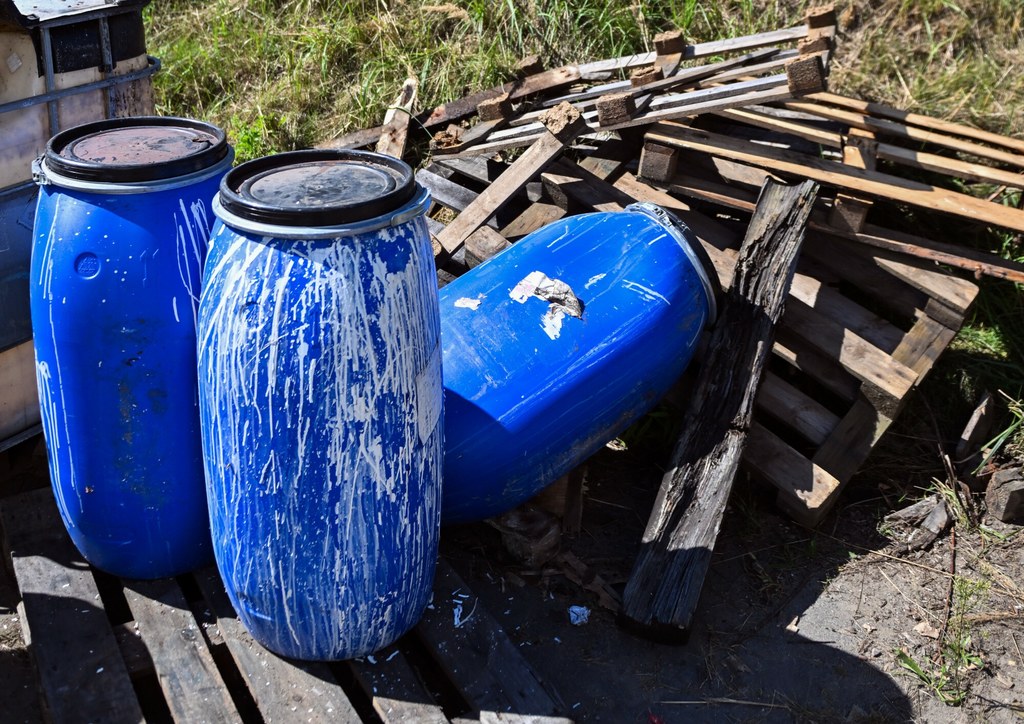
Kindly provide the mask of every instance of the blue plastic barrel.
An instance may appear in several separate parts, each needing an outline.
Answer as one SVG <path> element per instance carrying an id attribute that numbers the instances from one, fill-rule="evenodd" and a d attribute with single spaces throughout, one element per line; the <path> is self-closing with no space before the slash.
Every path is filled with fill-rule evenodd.
<path id="1" fill-rule="evenodd" d="M 418 620 L 430 598 L 439 534 L 442 449 L 442 396 L 436 276 L 424 214 L 431 200 L 402 161 L 374 153 L 301 151 L 261 159 L 241 165 L 226 176 L 214 205 L 217 217 L 204 279 L 199 321 L 199 379 L 211 522 L 217 563 L 238 616 L 257 641 L 278 654 L 300 659 L 339 660 L 371 653 L 398 638 Z"/>
<path id="2" fill-rule="evenodd" d="M 233 157 L 222 130 L 208 124 L 185 119 L 140 117 L 95 122 L 56 134 L 35 169 L 40 186 L 31 263 L 31 312 L 39 395 L 52 484 L 59 509 L 72 540 L 88 561 L 109 573 L 131 578 L 153 578 L 179 574 L 208 563 L 212 556 L 205 499 L 195 365 L 195 325 L 206 242 L 213 220 L 211 201 Z"/>
<path id="3" fill-rule="evenodd" d="M 651 408 L 683 372 L 692 357 L 702 329 L 714 320 L 718 278 L 695 236 L 683 224 L 658 206 L 641 202 L 621 211 L 573 216 L 547 225 L 444 287 L 440 292 L 445 398 L 444 523 L 468 522 L 500 514 L 528 499 L 587 458 Z"/>

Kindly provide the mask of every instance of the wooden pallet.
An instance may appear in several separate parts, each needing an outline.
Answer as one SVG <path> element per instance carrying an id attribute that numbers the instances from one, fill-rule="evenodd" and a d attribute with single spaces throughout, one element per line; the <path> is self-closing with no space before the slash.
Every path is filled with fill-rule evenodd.
<path id="1" fill-rule="evenodd" d="M 780 329 L 773 362 L 762 383 L 750 446 L 744 458 L 746 467 L 778 488 L 778 503 L 801 523 L 815 526 L 834 505 L 844 485 L 858 469 L 959 328 L 978 290 L 974 284 L 895 253 L 859 244 L 842 235 L 817 228 L 809 234 Z M 563 158 L 551 164 L 541 177 L 545 193 L 533 203 L 522 189 L 505 197 L 499 209 L 506 217 L 499 230 L 483 226 L 467 239 L 463 257 L 456 256 L 446 270 L 455 275 L 521 236 L 566 213 L 619 209 L 632 201 L 649 200 L 673 211 L 698 234 L 713 260 L 723 284 L 729 285 L 740 234 L 693 209 L 685 200 L 642 182 L 624 169 L 633 147 L 627 142 L 605 145 L 578 164 Z M 493 183 L 501 171 L 484 162 L 463 159 L 440 161 L 418 176 L 433 192 L 438 203 L 458 213 L 479 198 L 469 186 Z"/>
<path id="2" fill-rule="evenodd" d="M 54 722 L 118 722 L 157 721 L 191 722 L 441 722 L 456 721 L 567 722 L 559 715 L 565 708 L 558 695 L 543 683 L 459 575 L 442 560 L 435 581 L 433 602 L 416 628 L 395 644 L 362 660 L 333 663 L 292 662 L 274 655 L 253 641 L 235 615 L 215 567 L 172 579 L 143 582 L 121 580 L 92 569 L 82 559 L 67 536 L 48 488 L 0 500 L 0 513 L 7 555 L 22 597 L 19 613 L 23 634 L 36 662 L 45 711 Z M 453 612 L 457 605 L 463 613 L 456 622 Z"/>

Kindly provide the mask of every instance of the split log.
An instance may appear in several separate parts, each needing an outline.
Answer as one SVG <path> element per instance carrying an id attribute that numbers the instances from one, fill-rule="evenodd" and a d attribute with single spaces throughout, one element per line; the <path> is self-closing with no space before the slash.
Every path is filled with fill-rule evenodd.
<path id="1" fill-rule="evenodd" d="M 794 273 L 797 258 L 818 186 L 810 181 L 791 187 L 768 181 L 763 189 L 740 250 L 735 275 L 707 349 L 684 426 L 643 537 L 642 547 L 625 590 L 622 623 L 646 633 L 686 638 L 751 423 L 757 387 L 772 348 L 772 341 Z"/>

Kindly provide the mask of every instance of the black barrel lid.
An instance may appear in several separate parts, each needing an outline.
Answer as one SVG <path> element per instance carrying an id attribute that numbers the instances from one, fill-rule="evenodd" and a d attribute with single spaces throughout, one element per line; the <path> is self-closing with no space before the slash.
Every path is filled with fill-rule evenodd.
<path id="1" fill-rule="evenodd" d="M 238 166 L 225 176 L 220 185 L 220 203 L 225 210 L 245 220 L 292 226 L 337 226 L 372 219 L 396 210 L 406 204 L 417 192 L 412 169 L 401 160 L 378 153 L 346 150 L 309 150 L 283 153 L 254 160 Z"/>
<path id="2" fill-rule="evenodd" d="M 225 133 L 215 126 L 197 120 L 169 117 L 132 117 L 113 119 L 83 124 L 58 133 L 48 142 L 45 157 L 46 166 L 57 174 L 79 180 L 102 182 L 140 182 L 170 179 L 201 171 L 214 166 L 229 154 Z"/>

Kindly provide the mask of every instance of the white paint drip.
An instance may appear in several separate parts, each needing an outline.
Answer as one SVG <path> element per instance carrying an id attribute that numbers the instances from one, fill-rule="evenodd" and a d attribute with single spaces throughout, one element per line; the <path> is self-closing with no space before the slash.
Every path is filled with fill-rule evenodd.
<path id="1" fill-rule="evenodd" d="M 180 323 L 180 318 L 177 305 L 177 297 L 172 295 L 172 307 L 175 320 L 178 323 Z"/>
<path id="2" fill-rule="evenodd" d="M 604 272 L 593 276 L 586 282 L 585 287 L 587 289 L 589 289 L 595 284 L 607 276 Z"/>

